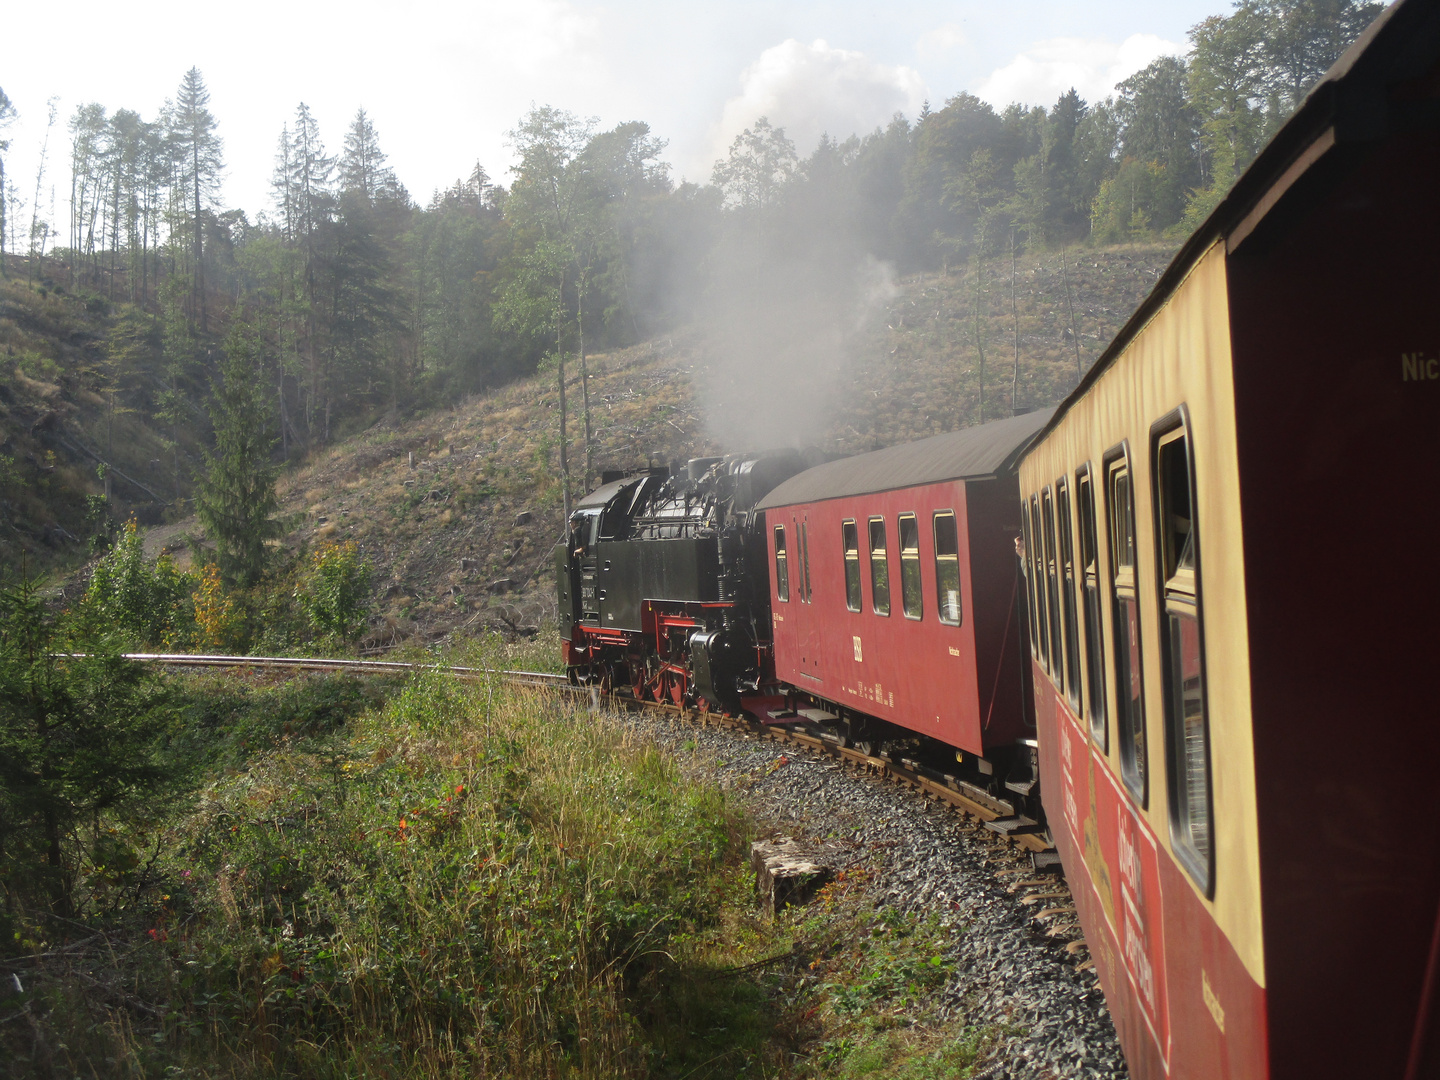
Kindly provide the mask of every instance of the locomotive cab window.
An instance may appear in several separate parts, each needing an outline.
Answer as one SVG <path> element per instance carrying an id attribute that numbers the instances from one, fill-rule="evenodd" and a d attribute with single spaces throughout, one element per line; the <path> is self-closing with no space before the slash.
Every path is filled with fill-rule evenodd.
<path id="1" fill-rule="evenodd" d="M 1181 425 L 1159 434 L 1154 441 L 1154 469 L 1157 557 L 1162 613 L 1161 626 L 1165 721 L 1165 741 L 1171 835 L 1180 860 L 1208 896 L 1212 891 L 1212 809 L 1199 583 L 1199 555 L 1196 535 L 1194 485 L 1188 432 L 1182 416 L 1166 419 Z"/>
<path id="2" fill-rule="evenodd" d="M 1086 661 L 1085 666 L 1088 690 L 1086 711 L 1092 735 L 1102 752 L 1109 753 L 1105 705 L 1105 669 L 1095 499 L 1090 470 L 1088 464 L 1076 473 L 1077 510 L 1079 518 L 1080 570 L 1083 592 Z"/>
<path id="3" fill-rule="evenodd" d="M 775 576 L 778 600 L 788 602 L 789 594 L 788 559 L 787 555 L 785 529 L 783 525 L 774 527 L 775 557 Z"/>
<path id="4" fill-rule="evenodd" d="M 1042 493 L 1040 502 L 1042 519 L 1043 551 L 1042 571 L 1049 628 L 1049 653 L 1051 660 L 1050 671 L 1057 686 L 1064 687 L 1063 647 L 1059 597 L 1058 563 L 1053 502 L 1050 489 L 1046 488 Z"/>
<path id="5" fill-rule="evenodd" d="M 1132 477 L 1127 457 L 1121 456 L 1107 465 L 1107 506 L 1113 598 L 1112 629 L 1114 640 L 1117 732 L 1122 779 L 1136 799 L 1144 806 L 1148 798 L 1147 777 L 1147 744 L 1144 708 L 1140 618 L 1136 574 L 1136 550 Z"/>
<path id="6" fill-rule="evenodd" d="M 861 588 L 858 539 L 858 528 L 855 520 L 847 520 L 842 523 L 842 537 L 846 590 L 846 602 L 848 610 L 856 612 L 861 611 Z"/>
<path id="7" fill-rule="evenodd" d="M 886 616 L 890 615 L 890 601 L 889 572 L 884 519 L 876 517 L 868 520 L 869 558 L 872 592 L 872 605 L 875 613 Z"/>
<path id="8" fill-rule="evenodd" d="M 1073 535 L 1071 515 L 1070 491 L 1066 479 L 1062 478 L 1056 482 L 1056 505 L 1061 606 L 1063 616 L 1066 687 L 1068 698 L 1077 715 L 1081 712 L 1081 683 Z"/>
<path id="9" fill-rule="evenodd" d="M 899 515 L 898 521 L 900 544 L 902 607 L 906 618 L 918 620 L 923 616 L 923 597 L 921 579 L 918 520 L 914 513 Z"/>
<path id="10" fill-rule="evenodd" d="M 937 608 L 940 621 L 948 625 L 961 625 L 960 581 L 958 535 L 955 515 L 953 511 L 936 512 L 933 517 L 933 529 L 935 549 Z"/>

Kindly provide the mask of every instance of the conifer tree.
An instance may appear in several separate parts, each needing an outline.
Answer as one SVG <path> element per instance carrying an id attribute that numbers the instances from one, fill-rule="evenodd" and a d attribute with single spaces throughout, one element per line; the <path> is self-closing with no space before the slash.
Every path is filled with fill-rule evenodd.
<path id="1" fill-rule="evenodd" d="M 253 586 L 263 577 L 267 561 L 267 541 L 281 535 L 281 526 L 274 516 L 279 507 L 271 456 L 275 441 L 270 431 L 258 336 L 251 326 L 238 322 L 227 337 L 221 385 L 210 410 L 215 431 L 215 450 L 204 452 L 206 471 L 197 492 L 197 515 L 216 548 L 218 566 L 227 584 L 244 588 Z"/>
<path id="2" fill-rule="evenodd" d="M 355 196 L 369 209 L 378 199 L 397 197 L 400 185 L 392 169 L 386 165 L 387 155 L 380 149 L 378 133 L 366 110 L 360 108 L 344 138 L 343 152 L 338 163 L 341 194 Z"/>
<path id="3" fill-rule="evenodd" d="M 223 167 L 222 140 L 214 133 L 218 123 L 208 109 L 209 93 L 199 69 L 192 67 L 183 78 L 171 118 L 171 132 L 184 191 L 183 196 L 189 203 L 193 234 L 191 238 L 194 261 L 194 297 L 202 332 L 207 331 L 203 251 L 203 228 L 202 217 L 206 200 L 214 195 L 219 183 L 219 174 Z"/>
<path id="4" fill-rule="evenodd" d="M 335 161 L 326 154 L 317 121 L 303 101 L 297 109 L 294 127 L 283 136 L 273 187 L 283 213 L 286 236 L 301 252 L 301 275 L 298 301 L 305 318 L 299 347 L 308 371 L 305 411 L 307 437 L 314 440 L 317 425 L 316 410 L 322 410 L 321 441 L 328 441 L 331 398 L 328 369 L 321 334 L 322 241 L 324 228 L 332 220 L 335 208 L 331 182 Z"/>

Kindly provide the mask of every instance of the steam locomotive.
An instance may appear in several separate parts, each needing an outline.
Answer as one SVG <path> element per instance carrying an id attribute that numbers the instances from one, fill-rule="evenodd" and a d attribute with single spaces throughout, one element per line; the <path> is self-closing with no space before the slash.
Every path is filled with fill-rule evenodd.
<path id="1" fill-rule="evenodd" d="M 1398 0 L 1316 86 L 1175 258 L 1148 298 L 1059 407 L 807 469 L 789 454 L 693 462 L 684 474 L 617 477 L 582 503 L 559 567 L 565 659 L 576 679 L 632 687 L 636 695 L 816 725 L 871 752 L 898 751 L 947 771 L 946 781 L 1026 829 L 1048 830 L 1070 879 L 1080 921 L 1134 1076 L 1145 1078 L 1440 1078 L 1440 731 L 1435 700 L 1440 444 L 1440 201 L 1440 1 Z"/>
<path id="2" fill-rule="evenodd" d="M 694 459 L 674 475 L 664 466 L 633 474 L 605 473 L 600 487 L 577 502 L 570 519 L 567 546 L 555 553 L 564 661 L 573 679 L 609 688 L 628 684 L 638 699 L 730 710 L 741 708 L 741 695 L 773 684 L 762 515 L 755 509 L 762 495 L 803 468 L 800 454 L 793 450 L 764 455 Z"/>

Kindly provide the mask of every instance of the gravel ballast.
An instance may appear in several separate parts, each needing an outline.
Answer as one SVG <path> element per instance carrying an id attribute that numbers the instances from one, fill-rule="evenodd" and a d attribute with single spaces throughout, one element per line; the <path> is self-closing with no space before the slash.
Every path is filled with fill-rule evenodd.
<path id="1" fill-rule="evenodd" d="M 942 993 L 942 1014 L 975 1027 L 994 1026 L 1005 1033 L 999 1046 L 973 1074 L 979 1080 L 1042 1080 L 1129 1077 L 1115 1030 L 1093 970 L 1079 971 L 1077 959 L 1033 920 L 1036 908 L 1023 906 L 1006 885 L 1035 874 L 996 874 L 1005 867 L 1014 871 L 1029 862 L 1024 852 L 1002 854 L 957 813 L 924 800 L 915 791 L 853 771 L 815 754 L 653 712 L 635 712 L 616 719 L 673 754 L 686 773 L 715 784 L 743 801 L 766 836 L 791 835 L 840 847 L 842 866 L 866 867 L 873 902 L 922 917 L 937 912 L 949 935 L 953 974 Z"/>

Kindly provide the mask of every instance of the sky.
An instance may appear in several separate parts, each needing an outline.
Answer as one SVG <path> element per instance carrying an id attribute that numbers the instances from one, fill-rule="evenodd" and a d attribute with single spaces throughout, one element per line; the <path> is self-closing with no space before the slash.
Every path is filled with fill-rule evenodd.
<path id="1" fill-rule="evenodd" d="M 114 4 L 80 0 L 60 7 L 30 3 L 8 13 L 0 58 L 0 84 L 21 115 L 1 137 L 11 139 L 5 167 L 26 204 L 32 203 L 49 98 L 58 98 L 40 201 L 64 236 L 69 175 L 67 122 L 78 106 L 91 101 L 153 118 L 192 65 L 200 69 L 208 86 L 227 165 L 219 204 L 256 214 L 270 208 L 269 182 L 279 134 L 303 100 L 317 117 L 328 149 L 337 153 L 357 108 L 365 108 L 400 179 L 421 204 L 481 164 L 495 181 L 508 185 L 513 157 L 506 134 L 532 106 L 549 104 L 596 120 L 601 129 L 641 119 L 664 141 L 674 177 L 704 182 L 737 133 L 763 115 L 785 130 L 804 157 L 823 135 L 866 134 L 899 112 L 912 120 L 927 99 L 933 109 L 965 90 L 1001 108 L 1013 101 L 1048 106 L 1072 86 L 1093 102 L 1161 54 L 1184 52 L 1187 30 L 1208 15 L 1227 13 L 1227 0 L 1007 0 L 916 0 L 883 7 L 874 1 L 544 0 L 396 3 L 250 0 L 240 4 Z"/>

